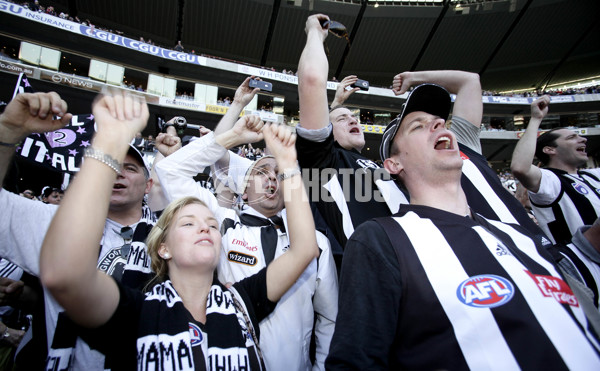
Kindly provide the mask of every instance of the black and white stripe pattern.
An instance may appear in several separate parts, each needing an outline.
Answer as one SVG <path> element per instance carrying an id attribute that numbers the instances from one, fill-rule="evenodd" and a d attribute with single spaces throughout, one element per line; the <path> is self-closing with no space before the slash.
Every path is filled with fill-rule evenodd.
<path id="1" fill-rule="evenodd" d="M 542 170 L 550 171 L 556 175 L 560 181 L 561 190 L 554 201 L 548 204 L 543 204 L 535 201 L 533 197 L 530 197 L 533 210 L 536 217 L 542 228 L 552 238 L 554 243 L 568 243 L 578 228 L 584 225 L 591 225 L 600 215 L 600 182 L 596 176 L 590 172 L 580 171 L 576 174 L 569 174 L 561 170 L 547 168 Z"/>
<path id="2" fill-rule="evenodd" d="M 469 369 L 498 369 L 540 368 L 544 365 L 558 369 L 598 369 L 600 365 L 596 342 L 586 331 L 587 323 L 580 307 L 561 303 L 551 296 L 545 296 L 540 285 L 547 280 L 549 285 L 559 282 L 560 276 L 552 264 L 546 259 L 544 250 L 526 235 L 511 226 L 478 217 L 478 224 L 467 218 L 457 217 L 451 220 L 432 218 L 420 213 L 409 212 L 394 219 L 400 227 L 394 235 L 401 265 L 406 296 L 403 300 L 403 315 L 416 315 L 432 333 L 451 327 L 454 340 L 442 339 L 456 345 L 438 349 L 437 357 L 457 357 L 450 349 L 458 347 Z M 457 289 L 470 277 L 495 275 L 509 281 L 513 286 L 512 298 L 502 305 L 494 307 L 473 307 L 461 302 Z M 404 318 L 407 327 L 417 334 L 423 330 L 414 328 L 414 318 Z M 427 308 L 427 312 L 415 313 L 415 308 Z M 413 338 L 414 334 L 407 331 L 402 338 Z M 420 294 L 411 294 L 416 289 Z"/>
<path id="3" fill-rule="evenodd" d="M 192 354 L 192 342 L 188 322 L 189 315 L 180 297 L 169 280 L 154 286 L 152 291 L 148 293 L 141 311 L 137 344 L 138 369 L 145 369 L 145 363 L 155 363 L 156 349 L 176 350 L 168 353 L 173 356 L 160 362 L 163 369 L 184 370 L 204 369 L 203 365 L 194 365 Z M 227 289 L 215 280 L 207 297 L 206 322 L 205 327 L 208 337 L 205 357 L 208 369 L 238 370 L 251 365 L 253 369 L 262 370 L 263 366 L 252 336 L 248 335 L 249 328 L 243 314 L 234 303 L 243 301 L 235 288 Z"/>
<path id="4" fill-rule="evenodd" d="M 519 224 L 543 241 L 542 237 L 545 239 L 544 233 L 531 219 L 524 208 L 518 200 L 503 187 L 497 174 L 488 165 L 487 160 L 483 156 L 464 145 L 459 144 L 463 161 L 461 184 L 467 198 L 467 201 L 471 209 L 489 219 L 502 221 L 506 223 Z"/>
<path id="5" fill-rule="evenodd" d="M 0 277 L 10 278 L 14 280 L 19 280 L 23 274 L 23 270 L 20 267 L 6 259 L 0 258 Z"/>

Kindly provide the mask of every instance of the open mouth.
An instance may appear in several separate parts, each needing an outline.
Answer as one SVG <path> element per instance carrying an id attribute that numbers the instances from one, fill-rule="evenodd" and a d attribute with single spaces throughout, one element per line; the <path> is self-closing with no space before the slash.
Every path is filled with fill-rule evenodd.
<path id="1" fill-rule="evenodd" d="M 274 198 L 277 192 L 277 187 L 274 185 L 270 185 L 265 188 L 265 193 L 267 198 Z"/>
<path id="2" fill-rule="evenodd" d="M 434 149 L 439 150 L 443 150 L 452 149 L 452 145 L 451 138 L 447 136 L 446 136 L 439 137 L 434 146 Z"/>
<path id="3" fill-rule="evenodd" d="M 583 154 L 586 154 L 586 147 L 584 146 L 580 146 L 582 147 L 578 147 L 577 150 L 579 152 Z"/>
<path id="4" fill-rule="evenodd" d="M 113 186 L 113 189 L 124 189 L 127 187 L 125 186 L 124 185 L 119 183 L 115 183 Z"/>
<path id="5" fill-rule="evenodd" d="M 350 130 L 350 134 L 360 134 L 360 129 L 356 127 L 354 127 Z"/>

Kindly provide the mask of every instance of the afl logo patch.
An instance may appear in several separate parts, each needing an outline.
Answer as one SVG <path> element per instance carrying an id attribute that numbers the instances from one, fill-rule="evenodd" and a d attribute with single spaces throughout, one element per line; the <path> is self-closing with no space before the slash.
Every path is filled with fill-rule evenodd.
<path id="1" fill-rule="evenodd" d="M 573 188 L 579 193 L 583 195 L 587 195 L 589 192 L 583 185 L 576 183 L 572 183 Z"/>
<path id="2" fill-rule="evenodd" d="M 197 325 L 193 323 L 189 323 L 189 329 L 191 340 L 191 344 L 193 347 L 201 344 L 203 340 L 203 336 L 201 330 Z"/>
<path id="3" fill-rule="evenodd" d="M 457 297 L 462 303 L 472 307 L 487 308 L 493 308 L 504 304 L 511 300 L 514 294 L 514 288 L 511 282 L 502 277 L 494 275 L 479 275 L 470 278 L 462 282 L 457 289 Z"/>

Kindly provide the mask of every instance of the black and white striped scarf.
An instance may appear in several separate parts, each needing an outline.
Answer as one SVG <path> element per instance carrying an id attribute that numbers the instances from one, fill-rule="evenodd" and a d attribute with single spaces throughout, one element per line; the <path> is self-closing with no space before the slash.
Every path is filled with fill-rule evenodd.
<path id="1" fill-rule="evenodd" d="M 164 369 L 190 370 L 203 369 L 203 365 L 194 365 L 192 347 L 203 341 L 207 341 L 206 370 L 238 370 L 243 369 L 264 370 L 264 363 L 255 342 L 254 331 L 239 293 L 233 288 L 227 289 L 215 279 L 210 289 L 207 300 L 206 321 L 205 330 L 207 339 L 201 339 L 204 335 L 191 332 L 189 321 L 190 315 L 184 306 L 182 300 L 169 280 L 155 285 L 147 295 L 141 312 L 137 346 L 138 369 L 142 369 L 146 362 L 146 357 L 155 358 L 155 349 L 164 349 L 173 356 L 162 361 Z"/>

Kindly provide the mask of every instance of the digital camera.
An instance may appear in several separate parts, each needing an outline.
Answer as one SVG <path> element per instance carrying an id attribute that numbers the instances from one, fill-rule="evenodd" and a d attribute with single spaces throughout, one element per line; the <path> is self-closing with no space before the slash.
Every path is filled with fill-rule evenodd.
<path id="1" fill-rule="evenodd" d="M 158 117 L 158 127 L 160 132 L 166 132 L 167 127 L 172 126 L 175 128 L 179 137 L 183 136 L 184 130 L 186 129 L 187 125 L 187 120 L 183 117 L 179 116 L 174 119 L 173 122 L 169 122 L 163 121 L 165 120 L 160 117 Z"/>

